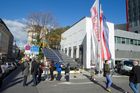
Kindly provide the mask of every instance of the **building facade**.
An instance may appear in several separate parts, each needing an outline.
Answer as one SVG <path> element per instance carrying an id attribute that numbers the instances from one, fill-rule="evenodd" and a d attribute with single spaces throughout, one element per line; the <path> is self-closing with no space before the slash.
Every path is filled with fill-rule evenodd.
<path id="1" fill-rule="evenodd" d="M 127 24 L 127 28 L 128 30 L 136 33 L 140 33 L 140 0 L 126 0 L 126 12 Z"/>
<path id="2" fill-rule="evenodd" d="M 9 30 L 8 28 L 2 20 L 1 18 L 0 20 L 0 51 L 1 55 L 7 58 L 13 57 L 12 56 L 13 48 L 13 44 L 14 38 L 12 34 Z"/>
<path id="3" fill-rule="evenodd" d="M 83 67 L 87 69 L 91 68 L 92 65 L 97 63 L 92 59 L 93 55 L 92 57 L 92 52 L 93 52 L 97 49 L 91 49 L 93 48 L 91 44 L 92 43 L 91 38 L 91 34 L 92 32 L 90 31 L 93 31 L 91 19 L 87 17 L 85 17 L 83 18 L 75 24 L 69 29 L 66 31 L 61 35 L 63 39 L 61 41 L 61 50 L 66 54 L 72 58 L 77 59 L 75 58 L 79 58 L 80 59 L 80 63 Z M 111 52 L 113 61 L 114 59 L 115 61 L 115 54 L 114 49 L 115 51 L 114 44 L 114 24 L 110 23 L 107 23 L 108 26 L 110 31 L 112 31 L 109 34 L 109 45 Z M 101 65 L 100 64 L 101 68 L 103 65 L 103 61 Z M 93 46 L 95 46 L 94 44 Z"/>
<path id="4" fill-rule="evenodd" d="M 124 59 L 125 59 L 140 60 L 140 56 L 139 58 L 140 54 L 140 34 L 130 32 L 122 30 L 120 30 L 116 29 L 115 32 L 115 57 L 116 61 L 120 61 Z"/>
<path id="5" fill-rule="evenodd" d="M 91 23 L 91 19 L 87 17 L 85 17 L 75 24 L 69 29 L 62 34 L 61 46 L 61 50 L 66 54 L 72 58 L 79 58 L 81 63 L 82 64 L 84 68 L 90 68 L 91 64 L 91 58 L 92 60 L 91 54 L 92 50 L 91 52 L 91 37 L 90 39 L 91 34 L 90 32 L 92 29 Z M 125 30 L 114 29 L 114 24 L 110 23 L 108 23 L 108 25 L 110 33 L 109 46 L 111 51 L 112 57 L 113 61 L 114 59 L 114 64 L 121 61 L 122 60 L 129 59 L 136 60 L 140 60 L 140 34 L 131 32 L 129 32 Z"/>

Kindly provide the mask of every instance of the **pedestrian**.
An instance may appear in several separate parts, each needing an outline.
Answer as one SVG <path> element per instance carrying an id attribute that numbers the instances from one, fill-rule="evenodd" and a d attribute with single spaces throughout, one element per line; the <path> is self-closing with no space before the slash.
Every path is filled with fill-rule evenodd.
<path id="1" fill-rule="evenodd" d="M 33 85 L 31 86 L 36 86 L 38 81 L 37 77 L 38 73 L 39 65 L 37 61 L 37 59 L 33 58 L 32 65 L 31 72 L 33 79 Z"/>
<path id="2" fill-rule="evenodd" d="M 61 63 L 56 63 L 55 65 L 57 73 L 57 75 L 56 80 L 60 81 L 62 76 L 61 75 L 62 68 L 60 64 Z"/>
<path id="3" fill-rule="evenodd" d="M 139 61 L 134 60 L 133 63 L 133 67 L 131 71 L 130 70 L 129 83 L 130 87 L 133 91 L 133 93 L 139 93 L 140 81 L 140 70 Z"/>
<path id="4" fill-rule="evenodd" d="M 111 88 L 112 81 L 110 73 L 109 61 L 107 60 L 105 60 L 104 67 L 103 69 L 104 73 L 103 74 L 106 79 L 106 90 L 109 92 L 111 92 L 110 86 Z"/>
<path id="5" fill-rule="evenodd" d="M 44 79 L 49 79 L 49 60 L 47 60 L 46 62 L 45 60 L 44 67 Z"/>
<path id="6" fill-rule="evenodd" d="M 3 79 L 1 66 L 0 64 L 0 89 L 3 83 Z"/>
<path id="7" fill-rule="evenodd" d="M 54 80 L 54 76 L 53 71 L 54 73 L 54 61 L 52 60 L 51 59 L 49 64 L 50 74 L 50 79 L 51 77 L 50 81 Z"/>
<path id="8" fill-rule="evenodd" d="M 69 62 L 65 68 L 65 77 L 66 81 L 69 81 L 70 79 L 70 65 Z"/>
<path id="9" fill-rule="evenodd" d="M 93 81 L 97 80 L 95 78 L 95 66 L 92 66 L 90 71 L 91 77 L 89 78 Z"/>
<path id="10" fill-rule="evenodd" d="M 23 86 L 27 86 L 27 78 L 29 74 L 29 70 L 30 66 L 29 63 L 29 59 L 28 61 L 27 57 L 23 63 L 23 73 L 24 77 L 23 82 Z"/>
<path id="11" fill-rule="evenodd" d="M 38 84 L 41 80 L 41 77 L 43 72 L 42 63 L 39 63 L 38 74 Z"/>

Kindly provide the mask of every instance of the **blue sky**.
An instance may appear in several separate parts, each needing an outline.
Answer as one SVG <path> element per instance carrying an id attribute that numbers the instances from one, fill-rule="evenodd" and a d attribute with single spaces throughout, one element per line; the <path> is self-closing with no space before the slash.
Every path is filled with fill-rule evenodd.
<path id="1" fill-rule="evenodd" d="M 34 12 L 47 12 L 52 13 L 52 14 L 56 20 L 59 25 L 60 26 L 64 27 L 65 26 L 71 26 L 85 16 L 89 16 L 90 18 L 90 9 L 93 4 L 95 0 L 0 0 L 0 18 L 2 18 L 14 36 L 15 39 L 19 47 L 23 47 L 24 45 L 27 41 L 27 33 L 25 29 L 26 28 L 26 24 L 23 22 L 25 22 L 28 15 Z M 123 23 L 127 22 L 126 21 L 125 6 L 125 0 L 101 0 L 101 2 L 104 14 L 106 16 L 107 20 L 116 24 Z"/>
<path id="2" fill-rule="evenodd" d="M 11 20 L 19 20 L 25 18 L 27 18 L 28 15 L 33 12 L 51 12 L 54 16 L 56 20 L 59 24 L 60 26 L 64 26 L 71 25 L 78 21 L 80 19 L 85 16 L 90 16 L 90 9 L 95 0 L 1 0 L 0 7 L 0 17 L 4 19 Z M 116 24 L 120 23 L 124 23 L 126 22 L 125 9 L 125 0 L 101 0 L 102 8 L 103 6 L 104 15 L 106 16 L 107 20 Z"/>

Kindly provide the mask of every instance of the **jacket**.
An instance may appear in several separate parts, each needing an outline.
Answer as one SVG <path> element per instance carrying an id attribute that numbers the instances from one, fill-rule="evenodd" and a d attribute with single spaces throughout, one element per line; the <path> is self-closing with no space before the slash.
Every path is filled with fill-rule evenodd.
<path id="1" fill-rule="evenodd" d="M 105 76 L 108 74 L 110 74 L 110 69 L 109 64 L 104 64 L 104 69 L 103 67 L 104 75 Z"/>
<path id="2" fill-rule="evenodd" d="M 130 72 L 130 74 L 129 81 L 135 83 L 140 83 L 140 66 L 134 66 Z"/>
<path id="3" fill-rule="evenodd" d="M 23 64 L 24 66 L 23 74 L 24 76 L 28 76 L 29 72 L 29 67 L 30 69 L 29 63 L 25 61 Z"/>

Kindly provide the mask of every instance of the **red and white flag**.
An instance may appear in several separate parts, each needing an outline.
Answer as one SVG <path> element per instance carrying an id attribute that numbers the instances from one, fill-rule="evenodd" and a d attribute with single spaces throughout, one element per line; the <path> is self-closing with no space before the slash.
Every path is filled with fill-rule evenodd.
<path id="1" fill-rule="evenodd" d="M 94 4 L 93 5 L 90 10 L 91 14 L 91 18 L 92 22 L 93 30 L 95 34 L 96 39 L 99 41 L 100 39 L 99 24 L 100 16 L 99 1 L 100 0 L 96 0 Z"/>
<path id="2" fill-rule="evenodd" d="M 109 46 L 109 30 L 105 16 L 104 17 L 102 9 L 100 6 L 100 24 L 101 38 L 101 56 L 102 60 L 110 60 L 111 58 L 111 54 Z"/>
<path id="3" fill-rule="evenodd" d="M 92 22 L 93 32 L 95 36 L 98 41 L 98 48 L 100 45 L 100 53 L 97 54 L 98 58 L 100 56 L 101 59 L 102 57 L 102 60 L 110 60 L 111 56 L 109 45 L 109 31 L 104 15 L 103 17 L 103 12 L 100 6 L 101 6 L 99 0 L 96 0 L 92 7 L 90 11 L 91 13 L 91 18 Z"/>

